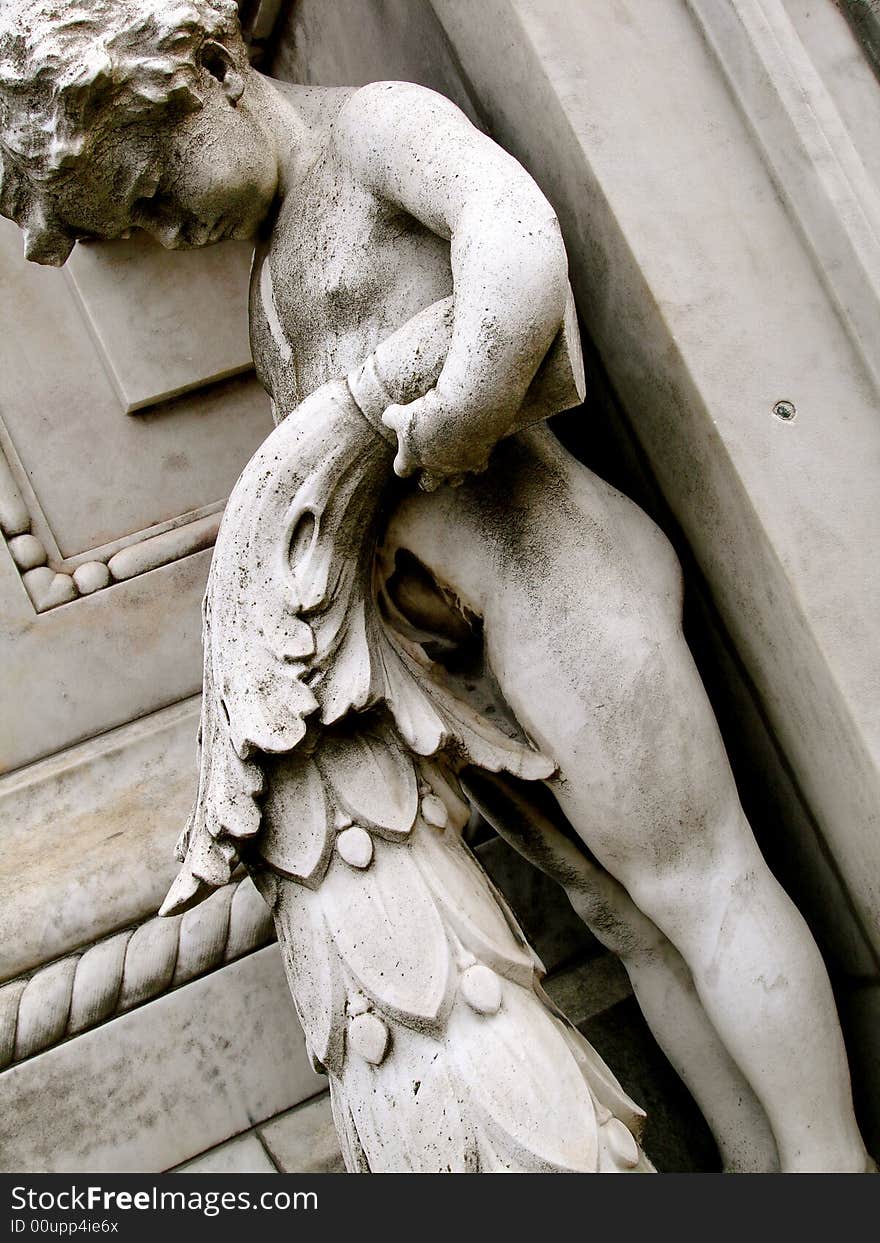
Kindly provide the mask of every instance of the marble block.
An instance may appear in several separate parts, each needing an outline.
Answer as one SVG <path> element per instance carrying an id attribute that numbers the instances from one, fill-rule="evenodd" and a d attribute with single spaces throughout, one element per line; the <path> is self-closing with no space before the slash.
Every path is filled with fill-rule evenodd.
<path id="1" fill-rule="evenodd" d="M 279 1167 L 286 1173 L 343 1173 L 345 1168 L 333 1121 L 329 1093 L 309 1101 L 260 1128 L 261 1138 Z"/>

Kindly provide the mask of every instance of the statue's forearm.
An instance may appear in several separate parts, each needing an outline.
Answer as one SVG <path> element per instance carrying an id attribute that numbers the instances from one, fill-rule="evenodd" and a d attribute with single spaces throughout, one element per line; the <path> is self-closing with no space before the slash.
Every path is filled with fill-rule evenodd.
<path id="1" fill-rule="evenodd" d="M 567 259 L 554 211 L 525 168 L 478 130 L 448 100 L 407 83 L 377 83 L 359 90 L 341 115 L 336 141 L 360 184 L 370 191 L 384 210 L 402 211 L 436 234 L 449 239 L 454 291 L 454 315 L 448 352 L 435 384 L 408 409 L 399 403 L 386 412 L 385 422 L 398 436 L 397 473 L 410 474 L 422 469 L 444 477 L 482 469 L 494 444 L 502 436 L 562 323 L 567 297 Z"/>
<path id="2" fill-rule="evenodd" d="M 386 410 L 396 404 L 405 409 L 434 388 L 445 364 L 453 337 L 455 316 L 454 298 L 448 297 L 425 308 L 379 344 L 376 349 L 348 378 L 349 387 L 357 403 L 378 434 L 400 450 L 406 448 L 406 431 L 394 431 L 383 419 Z M 579 403 L 584 396 L 584 381 L 575 309 L 569 290 L 562 325 L 542 358 L 540 366 L 527 388 L 505 412 L 504 425 L 498 432 L 497 439 Z M 424 470 L 420 482 L 429 488 L 441 480 Z M 466 423 L 459 434 L 466 438 L 468 429 Z"/>
<path id="3" fill-rule="evenodd" d="M 412 408 L 396 404 L 386 414 L 386 424 L 398 434 L 399 450 L 394 468 L 402 475 L 421 467 L 437 478 L 482 468 L 495 444 L 510 428 L 512 419 L 562 323 L 567 297 L 567 259 L 555 215 L 533 183 L 524 176 L 517 182 L 502 181 L 496 188 L 471 196 L 458 215 L 450 242 L 454 282 L 454 308 L 448 352 L 434 384 Z"/>

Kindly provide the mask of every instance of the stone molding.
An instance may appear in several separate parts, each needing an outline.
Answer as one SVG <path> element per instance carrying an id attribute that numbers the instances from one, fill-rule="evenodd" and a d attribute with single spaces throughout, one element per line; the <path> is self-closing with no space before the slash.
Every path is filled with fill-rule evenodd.
<path id="1" fill-rule="evenodd" d="M 222 516 L 222 501 L 145 529 L 99 549 L 62 559 L 57 549 L 47 549 L 46 544 L 34 531 L 35 508 L 40 505 L 32 489 L 28 499 L 16 476 L 24 473 L 17 460 L 8 433 L 0 424 L 0 527 L 25 589 L 36 612 L 41 613 L 213 546 Z M 46 517 L 40 512 L 40 528 L 49 529 Z"/>
<path id="2" fill-rule="evenodd" d="M 699 25 L 762 152 L 779 193 L 804 236 L 818 271 L 876 385 L 880 380 L 880 192 L 866 168 L 832 96 L 809 55 L 782 0 L 687 0 L 687 6 Z"/>
<path id="3" fill-rule="evenodd" d="M 152 918 L 134 929 L 126 929 L 92 945 L 79 953 L 64 957 L 0 988 L 0 1070 L 34 1055 L 263 947 L 275 938 L 271 914 L 248 877 L 226 885 L 195 910 L 174 918 Z"/>

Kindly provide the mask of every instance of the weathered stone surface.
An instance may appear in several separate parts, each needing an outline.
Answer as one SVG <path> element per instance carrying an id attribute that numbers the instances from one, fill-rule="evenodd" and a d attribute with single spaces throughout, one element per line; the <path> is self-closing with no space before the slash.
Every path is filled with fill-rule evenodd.
<path id="1" fill-rule="evenodd" d="M 271 946 L 0 1074 L 0 1110 L 5 1121 L 0 1149 L 0 1169 L 39 1172 L 161 1172 L 322 1090 L 325 1081 L 311 1070 L 276 946 Z"/>
<path id="2" fill-rule="evenodd" d="M 278 1166 L 286 1173 L 343 1173 L 345 1167 L 331 1111 L 329 1095 L 324 1094 L 259 1128 L 259 1134 Z"/>
<path id="3" fill-rule="evenodd" d="M 173 399 L 136 417 L 126 416 L 65 274 L 21 263 L 21 236 L 9 222 L 0 220 L 0 262 L 9 294 L 0 317 L 4 336 L 4 422 L 64 557 L 104 548 L 156 525 L 216 503 L 226 496 L 242 466 L 271 427 L 267 396 L 252 374 L 217 382 Z M 140 314 L 167 319 L 166 334 L 176 333 L 176 312 L 159 290 L 139 304 Z M 202 263 L 211 252 L 205 250 L 182 258 Z M 174 260 L 159 247 L 152 246 L 165 264 Z M 17 525 L 28 531 L 29 519 L 20 515 Z M 246 292 L 243 287 L 235 303 L 240 309 Z M 155 384 L 165 380 L 159 366 Z M 52 421 L 51 435 L 46 435 L 46 420 Z M 107 248 L 99 242 L 91 250 Z"/>
<path id="4" fill-rule="evenodd" d="M 83 744 L 59 756 L 0 779 L 0 818 L 3 824 L 3 850 L 0 854 L 0 888 L 5 896 L 0 908 L 0 979 L 8 979 L 122 927 L 141 921 L 156 912 L 174 871 L 173 844 L 195 789 L 192 755 L 198 700 L 184 703 Z"/>
<path id="5" fill-rule="evenodd" d="M 177 1168 L 176 1173 L 203 1174 L 233 1174 L 238 1173 L 257 1174 L 278 1173 L 276 1167 L 268 1156 L 265 1149 L 255 1134 L 249 1134 L 233 1140 L 204 1154 L 192 1161 Z"/>
<path id="6" fill-rule="evenodd" d="M 0 625 L 0 658 L 4 667 L 0 685 L 0 766 L 8 772 L 160 709 L 199 691 L 200 606 L 211 553 L 203 552 L 117 585 L 111 592 L 98 591 L 77 600 L 72 608 L 58 608 L 36 615 L 6 548 L 0 549 L 0 597 L 5 602 Z"/>
<path id="7" fill-rule="evenodd" d="M 91 331 L 99 345 L 125 412 L 131 413 L 209 383 L 253 368 L 247 332 L 246 290 L 253 247 L 246 242 L 230 242 L 177 258 L 154 245 L 141 233 L 112 247 L 80 246 L 66 268 Z"/>

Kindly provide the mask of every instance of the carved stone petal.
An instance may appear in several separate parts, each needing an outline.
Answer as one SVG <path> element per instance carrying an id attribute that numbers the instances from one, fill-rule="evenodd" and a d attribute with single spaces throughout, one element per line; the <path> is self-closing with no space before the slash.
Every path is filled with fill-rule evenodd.
<path id="1" fill-rule="evenodd" d="M 351 1111 L 345 1139 L 350 1146 L 352 1131 L 357 1138 L 355 1152 L 360 1151 L 375 1168 L 400 1172 L 478 1172 L 474 1121 L 466 1088 L 460 1083 L 445 1052 L 440 1052 L 436 1040 L 408 1027 L 394 1026 L 392 1045 L 380 1066 L 371 1065 L 358 1057 L 346 1057 L 341 1091 Z M 339 1102 L 334 1100 L 334 1116 Z"/>
<path id="2" fill-rule="evenodd" d="M 471 809 L 458 782 L 444 763 L 422 760 L 419 765 L 421 773 L 433 792 L 433 796 L 442 802 L 446 811 L 446 822 L 453 830 L 461 832 L 469 822 Z"/>
<path id="3" fill-rule="evenodd" d="M 452 998 L 452 977 L 449 947 L 441 918 L 407 845 L 375 841 L 375 856 L 369 870 L 355 871 L 335 857 L 319 892 L 328 926 L 342 958 L 358 984 L 386 1014 L 428 1029 L 436 1027 L 444 1018 Z"/>
<path id="4" fill-rule="evenodd" d="M 385 631 L 383 635 L 383 658 L 387 682 L 387 702 L 408 745 L 420 756 L 432 755 L 442 746 L 453 741 L 459 754 L 467 757 L 469 762 L 493 772 L 505 771 L 528 780 L 549 778 L 556 770 L 555 763 L 523 741 L 508 736 L 453 693 L 425 660 L 416 645 L 409 644 L 401 635 Z"/>
<path id="5" fill-rule="evenodd" d="M 421 756 L 434 755 L 450 736 L 444 722 L 433 706 L 419 681 L 414 677 L 390 642 L 387 634 L 383 633 L 379 638 L 386 683 L 386 702 L 393 715 L 405 742 L 414 753 Z"/>
<path id="6" fill-rule="evenodd" d="M 513 932 L 487 878 L 460 839 L 452 833 L 440 834 L 429 828 L 419 827 L 412 836 L 414 856 L 428 884 L 440 904 L 449 923 L 468 950 L 500 974 L 531 988 L 534 975 L 534 960 L 527 946 Z"/>
<path id="7" fill-rule="evenodd" d="M 603 1125 L 603 1136 L 608 1149 L 616 1165 L 620 1168 L 626 1170 L 635 1168 L 638 1164 L 640 1157 L 638 1145 L 632 1134 L 619 1119 L 612 1117 Z"/>
<path id="8" fill-rule="evenodd" d="M 323 875 L 332 847 L 333 826 L 322 776 L 314 761 L 296 752 L 288 755 L 265 760 L 267 792 L 263 807 L 262 830 L 258 840 L 258 849 L 263 859 L 276 871 L 307 884 L 316 885 Z"/>
<path id="9" fill-rule="evenodd" d="M 317 762 L 330 782 L 339 801 L 355 819 L 396 836 L 405 836 L 412 828 L 418 808 L 418 793 L 413 761 L 391 740 L 364 732 L 351 735 L 330 736 L 322 744 L 316 756 Z"/>
<path id="10" fill-rule="evenodd" d="M 279 890 L 275 914 L 276 924 L 283 933 L 279 938 L 289 982 L 311 1054 L 331 1072 L 341 1071 L 344 1053 L 345 989 L 336 950 L 324 924 L 320 893 L 297 884 L 281 884 Z"/>
<path id="11" fill-rule="evenodd" d="M 538 998 L 530 991 L 508 982 L 503 984 L 503 1005 L 498 1015 L 482 1016 L 465 1005 L 457 1004 L 450 1018 L 447 1046 L 465 1085 L 476 1116 L 501 1167 L 524 1172 L 596 1172 L 598 1161 L 598 1127 L 591 1095 L 569 1048 Z"/>
<path id="12" fill-rule="evenodd" d="M 355 1126 L 351 1111 L 344 1094 L 335 1079 L 331 1077 L 330 1085 L 331 1108 L 336 1131 L 348 1173 L 371 1173 L 368 1159 Z"/>
<path id="13" fill-rule="evenodd" d="M 595 1050 L 576 1028 L 563 1019 L 554 1017 L 554 1021 L 570 1048 L 590 1089 L 598 1108 L 619 1118 L 633 1135 L 641 1138 L 647 1114 L 628 1095 Z M 546 1002 L 551 1010 L 554 1005 L 539 987 L 537 992 Z"/>
<path id="14" fill-rule="evenodd" d="M 365 602 L 358 598 L 347 611 L 344 632 L 320 684 L 318 696 L 321 706 L 321 721 L 326 724 L 333 724 L 352 709 L 361 710 L 374 696 L 373 654 L 368 636 L 368 621 Z"/>

